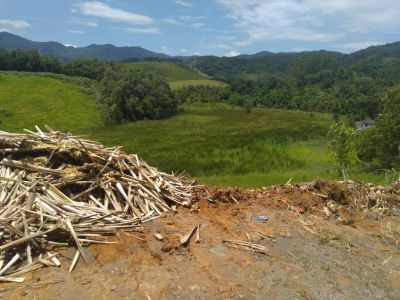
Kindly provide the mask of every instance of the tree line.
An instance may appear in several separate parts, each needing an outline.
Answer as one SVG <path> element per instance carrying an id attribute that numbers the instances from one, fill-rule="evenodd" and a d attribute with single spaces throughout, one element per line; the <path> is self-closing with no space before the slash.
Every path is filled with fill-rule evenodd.
<path id="1" fill-rule="evenodd" d="M 98 60 L 79 59 L 69 63 L 63 63 L 59 60 L 51 56 L 44 55 L 40 55 L 36 49 L 32 49 L 25 51 L 19 49 L 13 50 L 8 52 L 0 48 L 0 70 L 7 71 L 45 72 L 90 78 L 96 80 L 101 78 L 106 70 L 109 64 Z"/>

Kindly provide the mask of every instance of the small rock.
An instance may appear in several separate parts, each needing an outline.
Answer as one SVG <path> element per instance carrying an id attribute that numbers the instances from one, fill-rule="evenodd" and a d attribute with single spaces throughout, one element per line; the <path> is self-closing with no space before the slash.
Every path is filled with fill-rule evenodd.
<path id="1" fill-rule="evenodd" d="M 163 236 L 159 233 L 154 233 L 154 236 L 156 240 L 162 241 L 163 240 Z"/>
<path id="2" fill-rule="evenodd" d="M 305 212 L 305 208 L 303 207 L 295 207 L 295 211 L 298 213 L 304 213 Z"/>
<path id="3" fill-rule="evenodd" d="M 251 219 L 254 221 L 265 223 L 267 220 L 268 222 L 268 217 L 265 215 L 253 215 Z"/>

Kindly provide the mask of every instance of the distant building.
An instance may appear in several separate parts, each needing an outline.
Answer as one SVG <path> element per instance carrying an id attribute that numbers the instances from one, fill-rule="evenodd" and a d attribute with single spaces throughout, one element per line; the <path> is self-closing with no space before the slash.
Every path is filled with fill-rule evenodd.
<path id="1" fill-rule="evenodd" d="M 367 128 L 369 128 L 375 125 L 375 121 L 373 120 L 363 120 L 355 122 L 355 126 L 356 130 L 363 130 Z"/>

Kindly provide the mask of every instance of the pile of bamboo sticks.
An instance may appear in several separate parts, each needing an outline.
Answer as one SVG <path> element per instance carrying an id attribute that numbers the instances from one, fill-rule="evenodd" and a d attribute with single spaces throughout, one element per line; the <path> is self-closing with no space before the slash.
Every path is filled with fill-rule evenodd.
<path id="1" fill-rule="evenodd" d="M 194 184 L 183 177 L 161 172 L 147 164 L 136 155 L 129 155 L 123 152 L 120 147 L 107 148 L 99 143 L 49 129 L 46 133 L 36 127 L 37 132 L 27 131 L 26 135 L 0 132 L 0 282 L 21 282 L 25 279 L 17 276 L 44 266 L 61 266 L 54 247 L 75 244 L 77 251 L 70 267 L 71 272 L 80 256 L 87 263 L 88 258 L 83 247 L 91 243 L 110 243 L 105 240 L 103 236 L 114 234 L 121 229 L 134 229 L 142 223 L 156 218 L 169 211 L 177 204 L 190 206 Z"/>

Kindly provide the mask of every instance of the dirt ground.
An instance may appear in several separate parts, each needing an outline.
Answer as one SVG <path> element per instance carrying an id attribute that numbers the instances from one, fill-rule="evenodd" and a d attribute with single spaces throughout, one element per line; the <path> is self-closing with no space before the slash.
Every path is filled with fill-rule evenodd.
<path id="1" fill-rule="evenodd" d="M 110 237 L 116 244 L 91 246 L 86 249 L 92 260 L 89 265 L 80 260 L 72 273 L 67 272 L 75 250 L 69 247 L 62 250 L 62 266 L 58 268 L 44 268 L 26 276 L 27 280 L 16 289 L 4 290 L 12 284 L 0 285 L 2 299 L 243 299 L 400 299 L 400 216 L 387 216 L 365 215 L 352 208 L 347 200 L 349 196 L 336 183 L 324 184 L 313 191 L 289 185 L 258 190 L 223 189 L 210 187 L 198 191 L 195 204 L 190 208 L 178 208 L 177 212 L 145 224 L 141 230 L 119 233 L 118 237 Z M 261 254 L 241 248 L 232 248 L 224 239 L 247 241 L 267 247 L 269 254 Z M 200 243 L 195 243 L 196 233 L 187 245 L 181 246 L 178 239 L 200 223 Z M 154 233 L 160 233 L 164 239 L 160 241 L 154 237 Z M 331 212 L 326 212 L 327 205 L 331 207 Z"/>

